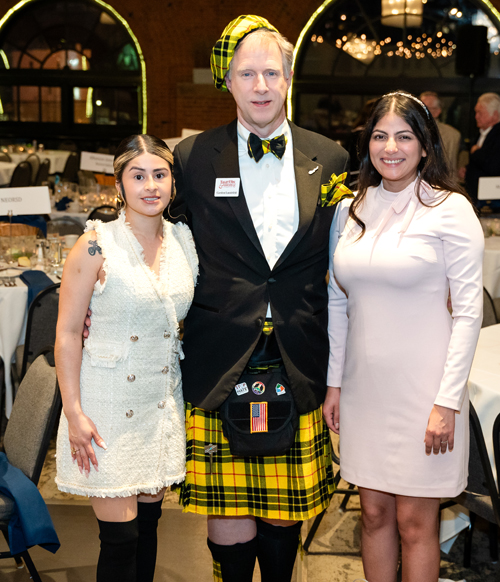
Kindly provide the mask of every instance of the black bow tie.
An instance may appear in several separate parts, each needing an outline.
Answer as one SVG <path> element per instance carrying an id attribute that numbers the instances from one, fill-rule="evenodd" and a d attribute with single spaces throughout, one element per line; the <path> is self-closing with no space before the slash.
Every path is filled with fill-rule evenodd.
<path id="1" fill-rule="evenodd" d="M 281 159 L 285 153 L 286 143 L 286 139 L 283 134 L 270 140 L 266 139 L 262 140 L 256 135 L 250 132 L 247 143 L 248 147 L 248 152 L 249 156 L 259 162 L 265 154 L 270 152 L 279 159 Z"/>

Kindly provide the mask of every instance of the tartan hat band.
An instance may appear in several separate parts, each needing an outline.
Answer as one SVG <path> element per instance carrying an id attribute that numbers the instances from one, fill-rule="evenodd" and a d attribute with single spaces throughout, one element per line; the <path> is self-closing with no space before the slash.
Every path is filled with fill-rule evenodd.
<path id="1" fill-rule="evenodd" d="M 255 15 L 242 15 L 237 18 L 228 24 L 222 33 L 221 38 L 217 41 L 212 50 L 210 59 L 212 74 L 216 88 L 222 91 L 228 91 L 225 80 L 225 77 L 229 69 L 229 65 L 234 55 L 235 48 L 242 39 L 248 34 L 260 28 L 266 28 L 274 32 L 278 32 L 276 28 L 269 23 L 266 19 Z"/>

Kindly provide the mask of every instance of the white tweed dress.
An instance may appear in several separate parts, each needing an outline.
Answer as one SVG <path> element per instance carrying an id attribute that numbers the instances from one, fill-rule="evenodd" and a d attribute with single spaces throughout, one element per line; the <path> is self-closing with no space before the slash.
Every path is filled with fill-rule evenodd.
<path id="1" fill-rule="evenodd" d="M 179 360 L 183 357 L 177 322 L 185 317 L 192 301 L 198 270 L 198 261 L 191 233 L 187 225 L 164 222 L 162 251 L 159 278 L 145 264 L 142 248 L 127 223 L 123 212 L 117 220 L 109 223 L 89 220 L 86 230 L 95 230 L 103 254 L 106 277 L 104 284 L 96 283 L 91 301 L 92 321 L 89 336 L 84 343 L 80 380 L 82 410 L 92 419 L 108 448 L 104 450 L 93 443 L 98 462 L 98 473 L 92 467 L 88 478 L 81 474 L 71 458 L 67 419 L 62 412 L 57 441 L 57 485 L 60 490 L 80 495 L 104 497 L 124 497 L 140 493 L 155 493 L 164 487 L 182 481 L 185 475 L 185 434 L 183 396 Z"/>

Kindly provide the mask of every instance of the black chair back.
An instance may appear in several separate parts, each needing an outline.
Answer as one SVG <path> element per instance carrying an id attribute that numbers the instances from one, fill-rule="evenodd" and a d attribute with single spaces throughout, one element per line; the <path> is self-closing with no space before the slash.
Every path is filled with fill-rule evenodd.
<path id="1" fill-rule="evenodd" d="M 46 157 L 41 163 L 37 173 L 34 185 L 37 186 L 42 186 L 45 181 L 47 183 L 50 169 L 50 160 Z"/>
<path id="2" fill-rule="evenodd" d="M 495 325 L 500 322 L 498 322 L 495 309 L 495 306 L 492 298 L 488 291 L 483 287 L 483 315 L 482 328 L 488 326 Z"/>
<path id="3" fill-rule="evenodd" d="M 20 378 L 22 382 L 27 370 L 28 363 L 32 363 L 36 356 L 48 345 L 55 345 L 57 317 L 58 317 L 59 295 L 60 282 L 50 286 L 40 292 L 35 298 L 29 308 L 28 315 L 24 348 Z"/>
<path id="4" fill-rule="evenodd" d="M 79 221 L 73 218 L 68 216 L 69 217 L 63 217 L 52 219 L 47 223 L 47 233 L 58 234 L 59 236 L 63 236 L 67 234 L 76 234 L 80 236 L 84 233 L 84 228 Z"/>
<path id="5" fill-rule="evenodd" d="M 40 159 L 37 154 L 33 153 L 27 157 L 25 161 L 29 163 L 31 165 L 32 171 L 32 182 L 31 182 L 34 186 L 38 172 L 40 165 Z"/>
<path id="6" fill-rule="evenodd" d="M 497 487 L 498 487 L 500 493 L 500 412 L 496 418 L 494 423 L 493 430 L 493 438 L 494 456 L 496 468 Z"/>
<path id="7" fill-rule="evenodd" d="M 0 161 L 5 162 L 10 162 L 12 161 L 11 158 L 7 152 L 0 152 Z"/>
<path id="8" fill-rule="evenodd" d="M 95 220 L 97 219 L 103 222 L 110 222 L 114 220 L 118 217 L 119 210 L 115 207 L 110 205 L 103 205 L 96 208 L 89 214 L 88 220 Z"/>
<path id="9" fill-rule="evenodd" d="M 470 422 L 469 476 L 465 494 L 465 501 L 464 505 L 470 510 L 491 522 L 493 518 L 500 527 L 500 499 L 497 485 L 494 480 L 492 467 L 489 458 L 480 422 L 476 412 L 472 404 L 470 404 L 469 418 Z M 500 414 L 495 421 L 499 423 Z"/>
<path id="10" fill-rule="evenodd" d="M 72 152 L 67 159 L 66 162 L 61 179 L 64 182 L 70 182 L 77 183 L 78 179 L 79 162 L 80 158 L 79 154 L 75 152 Z"/>
<path id="11" fill-rule="evenodd" d="M 32 167 L 28 162 L 24 161 L 18 164 L 14 170 L 9 186 L 12 187 L 26 187 L 31 185 L 32 179 Z"/>

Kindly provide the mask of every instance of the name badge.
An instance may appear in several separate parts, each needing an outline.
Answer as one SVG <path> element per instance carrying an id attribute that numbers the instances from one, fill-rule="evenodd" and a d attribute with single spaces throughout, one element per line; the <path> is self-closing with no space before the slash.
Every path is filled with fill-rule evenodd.
<path id="1" fill-rule="evenodd" d="M 240 178 L 218 178 L 216 179 L 214 197 L 239 197 Z"/>

